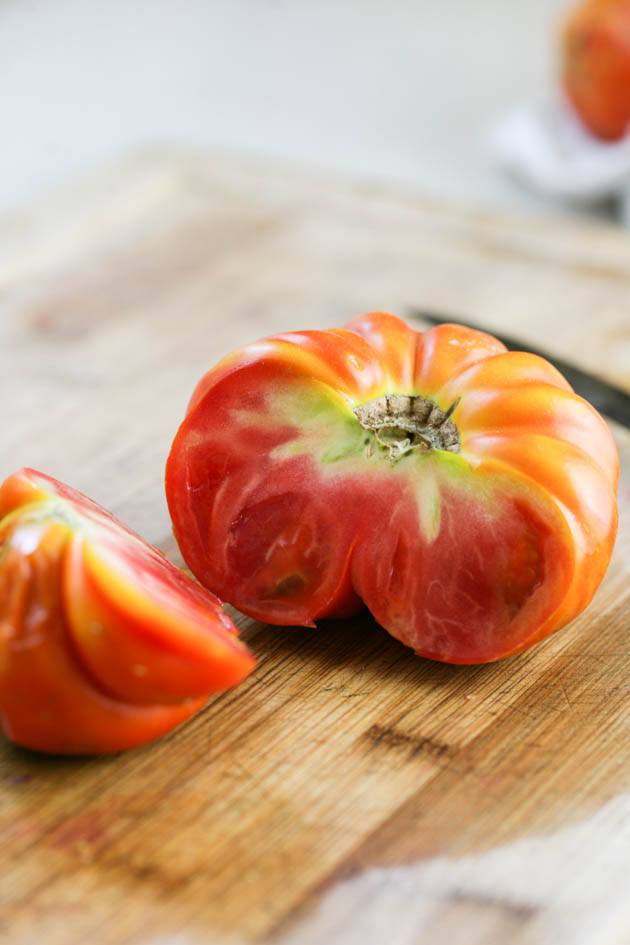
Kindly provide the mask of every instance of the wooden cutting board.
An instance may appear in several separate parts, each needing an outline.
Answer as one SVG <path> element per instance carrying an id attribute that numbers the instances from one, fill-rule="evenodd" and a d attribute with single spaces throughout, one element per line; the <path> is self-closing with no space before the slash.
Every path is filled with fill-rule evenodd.
<path id="1" fill-rule="evenodd" d="M 220 945 L 224 943 L 450 945 L 613 945 L 630 940 L 630 593 L 630 433 L 614 428 L 624 462 L 621 530 L 611 570 L 591 607 L 571 628 L 513 660 L 477 668 L 440 666 L 416 657 L 363 617 L 310 630 L 271 628 L 241 619 L 245 635 L 261 662 L 243 687 L 213 700 L 196 719 L 156 745 L 111 758 L 69 760 L 41 757 L 0 744 L 0 937 L 13 945 Z M 403 314 L 418 306 L 504 330 L 630 389 L 630 238 L 610 227 L 498 217 L 248 161 L 147 153 L 0 223 L 0 476 L 28 463 L 89 492 L 177 560 L 163 497 L 163 461 L 195 381 L 221 354 L 246 341 L 280 330 L 341 324 L 362 311 L 381 307 Z"/>

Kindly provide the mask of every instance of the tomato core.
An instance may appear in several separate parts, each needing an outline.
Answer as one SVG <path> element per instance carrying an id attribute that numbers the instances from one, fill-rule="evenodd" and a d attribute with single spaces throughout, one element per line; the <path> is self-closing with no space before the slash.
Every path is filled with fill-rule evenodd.
<path id="1" fill-rule="evenodd" d="M 459 398 L 444 412 L 434 400 L 417 395 L 388 394 L 357 407 L 353 411 L 362 427 L 373 433 L 378 446 L 387 451 L 389 459 L 393 462 L 412 451 L 428 452 L 434 450 L 443 450 L 451 452 L 461 452 L 461 442 L 458 429 L 451 417 L 458 405 Z M 368 454 L 374 447 L 370 440 L 367 445 Z"/>

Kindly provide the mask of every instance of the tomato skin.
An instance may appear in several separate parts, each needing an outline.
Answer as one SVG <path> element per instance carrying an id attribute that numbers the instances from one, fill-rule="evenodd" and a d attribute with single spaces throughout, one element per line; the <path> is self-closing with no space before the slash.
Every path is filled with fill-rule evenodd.
<path id="1" fill-rule="evenodd" d="M 566 22 L 562 37 L 562 81 L 567 96 L 585 126 L 595 135 L 603 140 L 614 141 L 623 137 L 630 128 L 630 0 L 586 0 L 575 9 Z"/>
<path id="2" fill-rule="evenodd" d="M 285 334 L 253 344 L 229 356 L 199 382 L 171 449 L 166 470 L 166 491 L 175 534 L 188 566 L 204 585 L 248 614 L 271 623 L 312 626 L 319 618 L 344 616 L 366 605 L 386 629 L 422 655 L 453 663 L 487 662 L 518 652 L 566 624 L 587 605 L 607 569 L 616 533 L 617 452 L 610 430 L 595 410 L 575 394 L 557 370 L 539 356 L 509 351 L 492 336 L 457 325 L 443 325 L 419 334 L 388 313 L 370 313 L 339 329 Z M 453 413 L 460 445 L 412 451 L 397 461 L 360 421 L 354 410 L 391 394 L 418 397 Z"/>
<path id="3" fill-rule="evenodd" d="M 26 469 L 10 476 L 0 487 L 0 716 L 6 736 L 26 748 L 62 754 L 101 754 L 132 748 L 163 735 L 199 710 L 209 695 L 242 681 L 255 663 L 218 601 L 103 509 L 78 492 L 41 473 Z"/>

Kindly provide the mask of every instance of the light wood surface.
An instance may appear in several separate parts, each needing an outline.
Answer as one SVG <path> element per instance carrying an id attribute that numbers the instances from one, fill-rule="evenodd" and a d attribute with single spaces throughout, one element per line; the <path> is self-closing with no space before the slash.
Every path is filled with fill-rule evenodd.
<path id="1" fill-rule="evenodd" d="M 212 701 L 195 720 L 155 745 L 109 759 L 51 760 L 0 744 L 0 938 L 14 945 L 225 945 L 229 943 L 422 945 L 617 945 L 630 940 L 629 576 L 630 572 L 630 432 L 615 427 L 623 461 L 621 530 L 611 569 L 592 606 L 571 628 L 512 661 L 476 668 L 443 666 L 419 659 L 364 618 L 310 630 L 270 628 L 240 619 L 261 664 L 244 686 Z M 0 476 L 24 464 L 40 467 L 91 494 L 177 559 L 163 496 L 163 461 L 197 377 L 222 354 L 245 341 L 279 330 L 340 324 L 366 309 L 385 308 L 403 314 L 421 306 L 509 332 L 630 388 L 630 240 L 612 229 L 498 218 L 245 161 L 147 153 L 40 204 L 26 215 L 0 221 Z"/>

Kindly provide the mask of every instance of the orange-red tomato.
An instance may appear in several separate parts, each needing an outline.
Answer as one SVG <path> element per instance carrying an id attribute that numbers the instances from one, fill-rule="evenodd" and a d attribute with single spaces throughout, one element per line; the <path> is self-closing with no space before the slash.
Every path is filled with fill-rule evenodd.
<path id="1" fill-rule="evenodd" d="M 246 613 L 270 623 L 312 625 L 320 618 L 349 615 L 365 604 L 386 630 L 426 657 L 457 663 L 493 661 L 525 648 L 566 624 L 587 605 L 607 569 L 616 531 L 617 451 L 607 425 L 548 362 L 532 354 L 508 352 L 496 338 L 458 325 L 445 325 L 418 334 L 393 315 L 373 312 L 340 329 L 287 333 L 250 345 L 226 358 L 200 381 L 173 444 L 167 465 L 166 488 L 175 533 L 184 557 L 202 583 Z"/>
<path id="2" fill-rule="evenodd" d="M 88 498 L 51 478 L 32 470 L 23 470 L 9 477 L 0 488 L 0 716 L 6 736 L 22 746 L 49 752 L 79 754 L 115 752 L 155 739 L 198 711 L 210 694 L 241 682 L 255 663 L 219 602 L 153 548 Z"/>
<path id="3" fill-rule="evenodd" d="M 566 23 L 562 38 L 562 80 L 567 95 L 586 127 L 595 135 L 606 140 L 615 140 L 624 136 L 630 129 L 630 0 L 587 0 L 574 10 Z"/>

